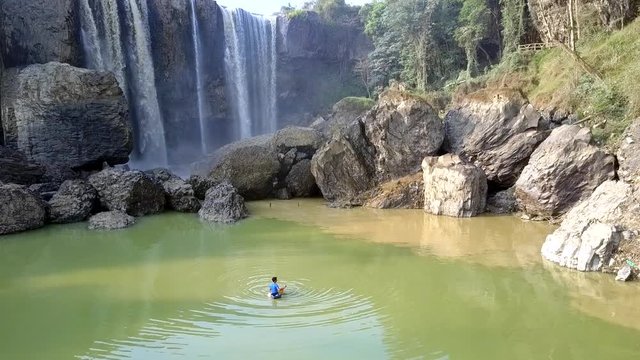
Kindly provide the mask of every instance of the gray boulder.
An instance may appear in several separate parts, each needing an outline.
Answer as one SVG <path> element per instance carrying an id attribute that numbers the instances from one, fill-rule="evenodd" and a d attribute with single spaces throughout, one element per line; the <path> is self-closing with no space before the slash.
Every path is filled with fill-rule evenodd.
<path id="1" fill-rule="evenodd" d="M 161 185 L 142 172 L 138 171 L 126 171 L 112 168 L 108 168 L 89 177 L 89 182 L 98 192 L 101 206 L 109 210 L 116 210 L 123 211 L 133 216 L 142 216 L 161 212 L 164 208 L 165 204 L 165 195 L 164 190 Z"/>
<path id="2" fill-rule="evenodd" d="M 276 132 L 273 137 L 272 142 L 273 147 L 280 153 L 285 153 L 291 149 L 295 149 L 300 152 L 309 153 L 313 154 L 321 145 L 323 141 L 321 133 L 318 130 L 308 127 L 290 126 L 282 129 Z"/>
<path id="3" fill-rule="evenodd" d="M 54 223 L 73 223 L 83 221 L 87 219 L 97 204 L 98 200 L 98 195 L 95 189 L 85 181 L 81 180 L 68 180 L 63 183 L 49 202 L 50 210 L 50 221 Z"/>
<path id="4" fill-rule="evenodd" d="M 155 169 L 147 172 L 147 174 L 156 180 L 163 188 L 165 193 L 167 208 L 181 212 L 194 213 L 199 211 L 201 205 L 199 200 L 195 196 L 192 186 L 179 177 L 171 173 L 165 169 Z"/>
<path id="5" fill-rule="evenodd" d="M 311 161 L 311 171 L 325 199 L 330 201 L 347 205 L 361 205 L 362 201 L 359 196 L 376 185 L 375 158 L 375 150 L 367 140 L 364 134 L 364 124 L 357 120 L 348 126 L 341 135 L 336 136 L 316 152 Z"/>
<path id="6" fill-rule="evenodd" d="M 620 143 L 619 149 L 617 153 L 617 157 L 619 164 L 618 174 L 621 179 L 630 182 L 640 182 L 640 117 L 632 123 L 625 132 Z"/>
<path id="7" fill-rule="evenodd" d="M 628 264 L 620 268 L 620 269 L 617 273 L 615 279 L 617 281 L 627 281 L 631 279 L 633 274 L 632 269 Z"/>
<path id="8" fill-rule="evenodd" d="M 14 183 L 18 184 L 29 185 L 42 182 L 46 171 L 45 167 L 39 164 L 30 161 L 20 152 L 0 145 L 0 181 L 8 183 Z"/>
<path id="9" fill-rule="evenodd" d="M 377 176 L 384 180 L 405 176 L 418 170 L 424 157 L 435 155 L 442 145 L 444 138 L 444 129 L 442 121 L 438 116 L 436 112 L 425 100 L 400 90 L 391 89 L 384 92 L 380 97 L 375 107 L 365 115 L 362 121 L 365 128 L 365 136 L 375 149 L 375 165 Z"/>
<path id="10" fill-rule="evenodd" d="M 250 200 L 267 198 L 272 195 L 280 170 L 280 164 L 270 136 L 258 136 L 229 144 L 219 149 L 205 162 L 196 169 L 197 174 L 205 173 L 215 183 L 220 183 L 226 180 L 234 186 L 243 197 Z"/>
<path id="11" fill-rule="evenodd" d="M 217 182 L 207 177 L 202 176 L 198 175 L 192 175 L 186 182 L 191 185 L 193 189 L 195 197 L 200 200 L 205 200 L 206 193 L 209 189 L 217 184 Z"/>
<path id="12" fill-rule="evenodd" d="M 457 155 L 448 154 L 438 157 L 426 157 L 422 163 L 424 179 L 424 208 L 426 212 L 437 215 L 445 215 L 455 217 L 473 217 L 485 211 L 487 192 L 487 180 L 482 170 L 471 164 L 463 162 Z"/>
<path id="13" fill-rule="evenodd" d="M 304 159 L 293 165 L 286 177 L 286 188 L 292 197 L 309 197 L 315 195 L 318 191 L 315 179 L 311 171 L 311 161 L 308 159 Z"/>
<path id="14" fill-rule="evenodd" d="M 331 139 L 333 135 L 338 133 L 345 128 L 351 123 L 363 116 L 375 106 L 375 101 L 368 99 L 349 97 L 347 97 L 334 104 L 331 112 L 325 120 L 324 118 L 318 119 L 310 126 L 320 131 L 326 139 Z"/>
<path id="15" fill-rule="evenodd" d="M 3 100 L 0 108 L 4 134 L 5 146 L 19 150 L 29 159 L 36 162 L 50 165 L 94 169 L 106 162 L 116 164 L 127 162 L 132 148 L 132 128 L 128 116 L 127 103 L 114 75 L 110 73 L 77 68 L 62 63 L 49 63 L 42 65 L 38 64 L 25 67 L 8 69 L 2 77 L 2 88 Z"/>
<path id="16" fill-rule="evenodd" d="M 591 135 L 588 129 L 573 125 L 565 125 L 553 130 L 551 134 L 533 153 L 529 163 L 524 169 L 515 186 L 515 191 L 518 207 L 526 214 L 535 216 L 552 217 L 563 214 L 578 202 L 589 197 L 602 182 L 615 178 L 615 158 L 591 144 Z"/>
<path id="17" fill-rule="evenodd" d="M 419 172 L 402 178 L 389 181 L 379 185 L 364 196 L 366 200 L 362 206 L 373 208 L 388 209 L 424 209 L 424 181 L 422 172 Z"/>
<path id="18" fill-rule="evenodd" d="M 542 116 L 516 92 L 494 94 L 490 99 L 484 90 L 468 97 L 447 113 L 445 120 L 446 143 L 445 147 L 447 151 L 459 155 L 462 159 L 475 165 L 483 170 L 487 177 L 488 181 L 493 182 L 503 187 L 510 187 L 515 183 L 536 147 L 549 135 L 548 122 L 543 121 Z"/>
<path id="19" fill-rule="evenodd" d="M 133 216 L 131 216 L 124 212 L 120 211 L 110 211 L 99 213 L 93 216 L 89 220 L 89 230 L 114 230 L 123 229 L 131 226 L 135 224 L 136 220 Z"/>
<path id="20" fill-rule="evenodd" d="M 213 187 L 207 191 L 206 197 L 199 214 L 201 219 L 212 222 L 227 223 L 233 223 L 248 216 L 248 211 L 245 205 L 243 197 L 239 193 L 230 183 L 224 182 Z"/>
<path id="21" fill-rule="evenodd" d="M 491 213 L 498 214 L 506 214 L 515 212 L 517 209 L 517 205 L 515 195 L 515 190 L 513 187 L 505 190 L 499 191 L 488 196 L 487 201 L 486 207 L 486 211 Z"/>
<path id="22" fill-rule="evenodd" d="M 22 66 L 37 63 L 44 63 L 52 61 L 57 61 L 80 66 L 80 57 L 82 50 L 78 30 L 79 26 L 75 0 L 1 0 L 0 5 L 0 34 L 3 34 L 0 49 L 5 67 Z"/>
<path id="23" fill-rule="evenodd" d="M 29 191 L 25 187 L 15 184 L 0 184 L 0 235 L 35 229 L 41 227 L 45 224 L 47 214 L 46 205 L 40 198 Z"/>
<path id="24" fill-rule="evenodd" d="M 597 188 L 588 199 L 578 204 L 567 213 L 560 227 L 546 238 L 541 250 L 542 257 L 561 266 L 582 271 L 599 271 L 603 270 L 614 271 L 624 265 L 627 258 L 631 258 L 635 261 L 640 260 L 632 253 L 625 254 L 619 251 L 625 241 L 630 242 L 635 240 L 623 238 L 624 231 L 636 231 L 640 229 L 640 220 L 636 217 L 640 210 L 640 189 L 624 182 L 606 181 Z M 609 269 L 612 263 L 614 268 Z"/>

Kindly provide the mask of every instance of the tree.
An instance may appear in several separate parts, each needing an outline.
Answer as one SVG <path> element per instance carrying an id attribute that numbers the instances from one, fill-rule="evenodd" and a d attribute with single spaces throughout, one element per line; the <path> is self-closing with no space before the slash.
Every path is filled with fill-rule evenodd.
<path id="1" fill-rule="evenodd" d="M 459 15 L 459 22 L 460 26 L 455 30 L 455 39 L 465 51 L 467 62 L 467 72 L 468 76 L 473 76 L 477 71 L 477 56 L 478 46 L 483 39 L 487 36 L 490 24 L 491 16 L 485 0 L 464 0 L 462 8 Z"/>

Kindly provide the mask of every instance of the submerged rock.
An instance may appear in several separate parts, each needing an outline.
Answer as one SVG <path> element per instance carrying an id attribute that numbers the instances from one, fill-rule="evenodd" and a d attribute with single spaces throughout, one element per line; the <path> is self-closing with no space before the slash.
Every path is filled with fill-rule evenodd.
<path id="1" fill-rule="evenodd" d="M 38 196 L 29 191 L 25 187 L 14 184 L 4 184 L 0 182 L 0 235 L 24 231 L 38 228 L 44 226 L 47 214 L 46 205 Z"/>
<path id="2" fill-rule="evenodd" d="M 161 212 L 164 208 L 165 204 L 165 197 L 164 190 L 161 185 L 142 172 L 138 171 L 126 171 L 112 168 L 108 168 L 89 177 L 89 182 L 98 192 L 101 206 L 109 210 L 116 210 L 123 211 L 134 216 L 142 216 Z"/>
<path id="3" fill-rule="evenodd" d="M 363 205 L 365 207 L 385 209 L 423 209 L 425 196 L 424 187 L 424 181 L 422 171 L 402 178 L 392 180 L 381 184 L 365 195 L 367 199 Z"/>
<path id="4" fill-rule="evenodd" d="M 515 183 L 536 147 L 549 135 L 548 123 L 543 121 L 541 116 L 518 92 L 508 91 L 488 94 L 485 89 L 468 96 L 453 109 L 448 112 L 445 119 L 446 142 L 445 147 L 449 152 L 457 154 L 466 161 L 472 163 L 483 170 L 487 177 L 488 181 L 495 183 L 502 187 L 510 187 Z"/>
<path id="5" fill-rule="evenodd" d="M 529 163 L 524 169 L 515 186 L 515 192 L 518 205 L 523 212 L 529 215 L 547 217 L 553 217 L 563 214 L 580 201 L 589 197 L 598 186 L 605 181 L 613 179 L 615 175 L 615 158 L 591 144 L 591 135 L 588 129 L 581 128 L 575 125 L 566 125 L 555 129 L 551 134 L 533 153 Z"/>
<path id="6" fill-rule="evenodd" d="M 445 215 L 455 217 L 472 217 L 484 212 L 486 203 L 487 189 L 487 181 L 483 171 L 471 164 L 463 162 L 457 155 L 448 154 L 440 157 L 426 157 L 422 163 L 424 179 L 424 208 L 426 212 L 437 215 Z"/>
<path id="7" fill-rule="evenodd" d="M 95 207 L 98 201 L 98 195 L 96 190 L 90 185 L 82 180 L 68 180 L 63 183 L 58 191 L 49 202 L 50 210 L 50 221 L 54 223 L 73 223 L 83 221 L 87 219 Z"/>
<path id="8" fill-rule="evenodd" d="M 3 100 L 1 104 L 2 123 L 5 145 L 23 152 L 28 159 L 40 163 L 50 165 L 94 169 L 100 166 L 105 161 L 111 164 L 127 163 L 133 144 L 133 136 L 132 127 L 128 116 L 127 101 L 113 73 L 76 68 L 67 64 L 55 63 L 47 63 L 6 70 L 2 78 L 2 88 Z"/>
<path id="9" fill-rule="evenodd" d="M 131 226 L 135 224 L 136 220 L 133 216 L 131 216 L 124 212 L 120 211 L 109 211 L 96 214 L 89 219 L 89 229 L 94 230 L 114 230 L 123 229 Z"/>
<path id="10" fill-rule="evenodd" d="M 205 200 L 199 212 L 200 218 L 210 222 L 229 223 L 233 223 L 248 216 L 248 212 L 243 198 L 238 192 L 230 183 L 224 182 L 213 187 L 207 191 Z"/>

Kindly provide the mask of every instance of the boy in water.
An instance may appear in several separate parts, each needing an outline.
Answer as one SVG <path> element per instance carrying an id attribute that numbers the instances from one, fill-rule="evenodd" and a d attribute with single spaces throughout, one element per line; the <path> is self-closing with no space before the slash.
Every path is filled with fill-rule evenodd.
<path id="1" fill-rule="evenodd" d="M 286 288 L 286 285 L 283 287 L 281 289 L 277 283 L 277 277 L 272 277 L 272 283 L 269 285 L 270 293 L 271 298 L 276 299 L 278 299 L 282 297 Z"/>

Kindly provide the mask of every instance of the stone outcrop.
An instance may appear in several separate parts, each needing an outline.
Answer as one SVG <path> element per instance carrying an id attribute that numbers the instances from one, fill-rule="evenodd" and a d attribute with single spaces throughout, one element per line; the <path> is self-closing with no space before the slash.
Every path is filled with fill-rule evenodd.
<path id="1" fill-rule="evenodd" d="M 191 185 L 193 189 L 195 197 L 200 200 L 205 200 L 206 193 L 209 189 L 217 184 L 217 182 L 205 176 L 196 175 L 192 175 L 186 182 Z"/>
<path id="2" fill-rule="evenodd" d="M 376 106 L 364 116 L 365 136 L 376 150 L 375 157 L 375 166 L 378 177 L 385 180 L 400 177 L 416 171 L 420 168 L 420 163 L 424 157 L 434 155 L 439 151 L 444 139 L 444 128 L 441 120 L 433 109 L 425 100 L 399 90 L 391 89 L 382 93 Z"/>
<path id="3" fill-rule="evenodd" d="M 44 65 L 31 65 L 21 69 L 14 68 L 6 70 L 2 78 L 2 89 L 3 99 L 1 108 L 3 133 L 5 146 L 19 150 L 25 154 L 30 160 L 44 164 L 74 168 L 97 168 L 104 162 L 115 164 L 127 162 L 132 148 L 132 128 L 129 121 L 126 100 L 113 74 L 77 68 L 65 64 L 49 63 Z"/>
<path id="4" fill-rule="evenodd" d="M 375 105 L 375 101 L 370 99 L 362 98 L 347 97 L 334 104 L 330 113 L 324 119 L 323 117 L 317 118 L 311 126 L 312 127 L 320 131 L 326 139 L 331 139 L 332 137 L 357 119 L 365 115 Z"/>
<path id="5" fill-rule="evenodd" d="M 125 212 L 133 216 L 142 216 L 161 212 L 164 208 L 165 204 L 165 195 L 164 190 L 161 185 L 142 172 L 138 171 L 130 171 L 108 168 L 89 177 L 89 183 L 98 191 L 101 207 L 112 211 L 117 210 Z"/>
<path id="6" fill-rule="evenodd" d="M 336 136 L 316 152 L 311 162 L 311 171 L 325 199 L 346 205 L 362 205 L 360 195 L 376 185 L 375 160 L 375 150 L 367 140 L 364 131 L 364 124 L 358 120 L 349 125 L 344 131 L 343 135 Z"/>
<path id="7" fill-rule="evenodd" d="M 637 119 L 630 125 L 622 137 L 617 154 L 617 158 L 619 162 L 618 174 L 620 178 L 628 182 L 640 182 L 640 119 Z"/>
<path id="8" fill-rule="evenodd" d="M 311 160 L 307 159 L 303 159 L 293 165 L 285 178 L 286 188 L 292 197 L 310 197 L 315 195 L 319 192 L 317 187 L 315 178 L 311 172 Z"/>
<path id="9" fill-rule="evenodd" d="M 551 134 L 533 153 L 529 163 L 524 169 L 515 186 L 515 192 L 518 206 L 525 214 L 542 217 L 554 217 L 565 213 L 574 205 L 580 201 L 589 197 L 596 187 L 607 180 L 613 179 L 615 175 L 615 158 L 591 144 L 591 135 L 589 130 L 575 125 L 565 125 L 553 130 Z"/>
<path id="10" fill-rule="evenodd" d="M 0 182 L 28 185 L 42 182 L 46 171 L 45 167 L 39 164 L 30 161 L 20 152 L 0 145 Z"/>
<path id="11" fill-rule="evenodd" d="M 456 107 L 447 113 L 445 120 L 446 143 L 445 147 L 449 152 L 457 154 L 466 161 L 472 163 L 483 170 L 488 180 L 504 188 L 512 186 L 516 181 L 536 147 L 549 135 L 548 122 L 544 121 L 542 117 L 519 93 L 512 91 L 505 91 L 488 94 L 485 89 L 470 95 L 458 103 Z"/>
<path id="12" fill-rule="evenodd" d="M 192 213 L 198 212 L 201 206 L 200 202 L 195 196 L 194 191 L 192 186 L 179 177 L 171 173 L 165 169 L 156 169 L 146 172 L 146 173 L 155 180 L 163 187 L 165 194 L 167 208 L 181 212 Z"/>
<path id="13" fill-rule="evenodd" d="M 224 182 L 213 187 L 207 191 L 206 197 L 199 214 L 201 219 L 212 222 L 227 223 L 233 223 L 248 216 L 248 211 L 245 205 L 243 197 L 239 193 L 230 183 Z"/>
<path id="14" fill-rule="evenodd" d="M 70 180 L 64 182 L 49 202 L 50 210 L 50 221 L 54 223 L 71 223 L 80 222 L 86 220 L 94 209 L 98 201 L 98 195 L 95 189 L 83 180 Z"/>
<path id="15" fill-rule="evenodd" d="M 517 211 L 517 205 L 515 195 L 515 190 L 513 187 L 508 189 L 504 190 L 491 194 L 487 198 L 486 211 L 491 213 L 498 214 L 505 214 L 512 213 Z"/>
<path id="16" fill-rule="evenodd" d="M 423 174 L 419 172 L 414 174 L 406 176 L 402 178 L 389 181 L 379 185 L 364 196 L 366 200 L 362 206 L 383 209 L 423 209 L 425 195 Z"/>
<path id="17" fill-rule="evenodd" d="M 541 251 L 544 258 L 565 267 L 582 271 L 616 271 L 625 265 L 627 259 L 634 261 L 640 261 L 640 242 L 628 234 L 636 234 L 640 227 L 640 220 L 637 216 L 640 211 L 640 189 L 637 185 L 633 185 L 620 181 L 606 181 L 597 188 L 590 197 L 570 210 L 559 228 L 553 233 L 547 237 Z M 626 253 L 620 250 L 626 248 L 630 249 L 635 248 L 637 253 Z"/>
<path id="18" fill-rule="evenodd" d="M 448 154 L 438 157 L 426 157 L 422 163 L 424 179 L 424 208 L 426 212 L 437 215 L 445 215 L 455 217 L 471 217 L 482 213 L 485 209 L 487 193 L 487 180 L 482 170 L 471 164 L 463 162 L 457 155 Z"/>
<path id="19" fill-rule="evenodd" d="M 5 67 L 13 67 L 55 61 L 67 63 L 80 67 L 82 45 L 78 32 L 79 25 L 78 21 L 76 1 L 72 0 L 1 0 L 0 5 L 0 49 Z"/>
<path id="20" fill-rule="evenodd" d="M 123 229 L 131 226 L 135 224 L 136 220 L 133 216 L 131 216 L 124 212 L 115 210 L 115 211 L 102 212 L 92 216 L 89 220 L 89 226 L 88 226 L 90 230 L 114 230 Z"/>
<path id="21" fill-rule="evenodd" d="M 35 229 L 41 227 L 45 224 L 47 214 L 46 205 L 38 196 L 32 193 L 22 186 L 14 184 L 0 184 L 0 235 Z"/>

